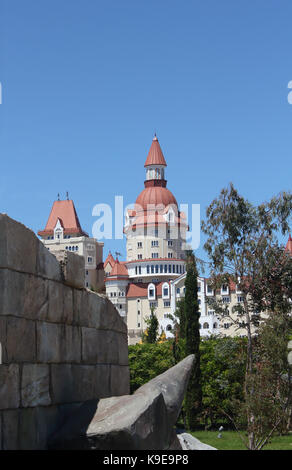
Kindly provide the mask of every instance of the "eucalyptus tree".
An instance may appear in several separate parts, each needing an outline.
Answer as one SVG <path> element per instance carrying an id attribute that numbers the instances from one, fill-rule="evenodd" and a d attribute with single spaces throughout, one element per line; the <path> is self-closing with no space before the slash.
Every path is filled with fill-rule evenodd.
<path id="1" fill-rule="evenodd" d="M 251 378 L 256 369 L 255 364 L 259 357 L 255 358 L 253 337 L 262 321 L 270 315 L 278 313 L 285 314 L 291 311 L 292 287 L 292 263 L 291 258 L 278 243 L 279 232 L 285 235 L 290 231 L 289 222 L 291 221 L 292 197 L 291 193 L 283 192 L 268 201 L 258 205 L 253 205 L 238 193 L 231 183 L 227 188 L 222 189 L 218 198 L 214 199 L 207 209 L 206 214 L 206 220 L 202 222 L 202 230 L 207 237 L 204 247 L 209 256 L 211 269 L 211 284 L 215 292 L 224 284 L 233 283 L 241 293 L 241 302 L 235 305 L 232 312 L 215 296 L 211 301 L 217 314 L 228 315 L 238 328 L 245 328 L 247 336 L 247 343 L 245 392 L 245 402 L 249 401 L 255 395 L 255 387 L 254 382 Z M 248 444 L 250 449 L 256 449 L 256 438 L 253 425 L 255 418 L 254 412 L 251 407 L 247 412 Z"/>

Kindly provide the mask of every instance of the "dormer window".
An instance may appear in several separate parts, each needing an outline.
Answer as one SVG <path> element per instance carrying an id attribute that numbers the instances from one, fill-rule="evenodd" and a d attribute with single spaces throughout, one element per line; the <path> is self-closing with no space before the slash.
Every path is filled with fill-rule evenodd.
<path id="1" fill-rule="evenodd" d="M 155 285 L 152 283 L 151 282 L 148 286 L 148 299 L 150 300 L 154 300 L 156 299 L 155 290 Z"/>

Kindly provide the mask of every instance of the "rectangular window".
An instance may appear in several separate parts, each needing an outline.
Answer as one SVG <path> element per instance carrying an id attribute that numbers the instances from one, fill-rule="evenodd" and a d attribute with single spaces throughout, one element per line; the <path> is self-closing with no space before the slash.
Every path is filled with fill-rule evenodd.
<path id="1" fill-rule="evenodd" d="M 155 273 L 159 273 L 159 265 L 156 265 L 155 268 Z"/>
<path id="2" fill-rule="evenodd" d="M 230 303 L 230 297 L 228 296 L 223 296 L 222 298 L 222 302 L 225 303 Z"/>
<path id="3" fill-rule="evenodd" d="M 137 242 L 137 246 L 138 248 L 142 248 L 142 242 Z"/>
<path id="4" fill-rule="evenodd" d="M 147 266 L 147 274 L 151 273 L 150 272 L 150 268 L 148 264 Z"/>
<path id="5" fill-rule="evenodd" d="M 93 258 L 92 257 L 88 257 L 88 262 L 90 265 L 93 261 Z"/>
<path id="6" fill-rule="evenodd" d="M 160 265 L 160 273 L 163 273 L 163 265 Z"/>
<path id="7" fill-rule="evenodd" d="M 151 272 L 153 275 L 154 271 L 154 265 L 151 265 Z"/>
<path id="8" fill-rule="evenodd" d="M 152 241 L 151 244 L 152 247 L 158 247 L 158 241 Z"/>
<path id="9" fill-rule="evenodd" d="M 163 296 L 167 297 L 169 294 L 168 293 L 168 289 L 166 286 L 163 290 Z"/>
<path id="10" fill-rule="evenodd" d="M 170 307 L 170 301 L 164 301 L 164 307 Z"/>
<path id="11" fill-rule="evenodd" d="M 169 252 L 168 253 L 168 258 L 172 258 L 173 257 L 173 253 Z"/>
<path id="12" fill-rule="evenodd" d="M 168 239 L 168 244 L 169 248 L 171 246 L 173 246 L 173 241 L 169 240 Z"/>
<path id="13" fill-rule="evenodd" d="M 244 302 L 244 297 L 239 295 L 237 297 L 237 302 L 240 303 Z"/>
<path id="14" fill-rule="evenodd" d="M 209 294 L 213 294 L 213 290 L 211 286 L 209 285 L 207 285 L 207 293 Z"/>
<path id="15" fill-rule="evenodd" d="M 142 254 L 138 254 L 138 259 L 142 259 Z"/>
<path id="16" fill-rule="evenodd" d="M 152 258 L 158 258 L 158 253 L 152 253 Z"/>

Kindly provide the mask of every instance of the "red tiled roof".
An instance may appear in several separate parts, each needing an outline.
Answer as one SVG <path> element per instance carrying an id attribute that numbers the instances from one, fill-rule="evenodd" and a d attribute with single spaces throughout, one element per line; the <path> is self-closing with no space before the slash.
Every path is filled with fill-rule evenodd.
<path id="1" fill-rule="evenodd" d="M 152 142 L 146 161 L 144 166 L 156 165 L 160 165 L 167 166 L 166 162 L 161 149 L 160 145 L 156 136 L 156 134 Z"/>
<path id="2" fill-rule="evenodd" d="M 170 205 L 175 205 L 177 208 L 177 202 L 173 194 L 166 187 L 158 186 L 152 187 L 146 187 L 139 195 L 136 200 L 135 209 L 137 212 L 141 211 L 141 206 L 145 210 L 150 209 L 146 206 L 153 205 L 157 206 L 159 205 L 164 207 L 164 208 Z"/>
<path id="3" fill-rule="evenodd" d="M 128 298 L 143 297 L 147 297 L 148 295 L 148 285 L 151 283 L 130 283 L 127 289 L 126 297 Z M 162 295 L 162 286 L 165 282 L 170 283 L 166 281 L 162 281 L 164 282 L 156 283 L 152 283 L 150 284 L 154 284 L 156 288 L 156 296 L 161 297 Z"/>
<path id="4" fill-rule="evenodd" d="M 285 248 L 285 251 L 290 253 L 292 256 L 292 239 L 290 234 Z"/>
<path id="5" fill-rule="evenodd" d="M 72 200 L 64 200 L 60 201 L 54 201 L 45 229 L 38 232 L 38 235 L 43 236 L 53 234 L 58 219 L 60 220 L 61 224 L 64 229 L 64 234 L 73 234 L 87 236 L 88 238 L 88 234 L 82 230 L 76 211 L 74 204 Z"/>
<path id="6" fill-rule="evenodd" d="M 111 267 L 113 267 L 115 263 L 115 261 L 111 253 L 110 251 L 104 263 L 104 267 L 106 267 L 108 263 L 109 263 Z"/>
<path id="7" fill-rule="evenodd" d="M 120 263 L 117 258 L 115 262 L 115 263 L 110 273 L 109 277 L 121 277 L 119 276 L 126 277 L 124 276 L 128 277 L 128 271 L 125 265 Z"/>

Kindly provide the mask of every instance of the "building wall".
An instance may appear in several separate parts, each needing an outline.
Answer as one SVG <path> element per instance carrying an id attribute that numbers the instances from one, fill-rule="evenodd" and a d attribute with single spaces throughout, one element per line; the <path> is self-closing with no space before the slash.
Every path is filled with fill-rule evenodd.
<path id="1" fill-rule="evenodd" d="M 68 414 L 86 400 L 129 394 L 129 379 L 127 333 L 127 327 L 109 300 L 104 296 L 93 293 L 83 288 L 84 272 L 79 268 L 83 258 L 71 254 L 67 255 L 62 267 L 57 260 L 43 245 L 32 232 L 19 223 L 4 215 L 0 215 L 0 363 L 0 449 L 45 449 L 50 435 L 56 431 Z M 83 277 L 77 274 L 83 272 Z"/>

